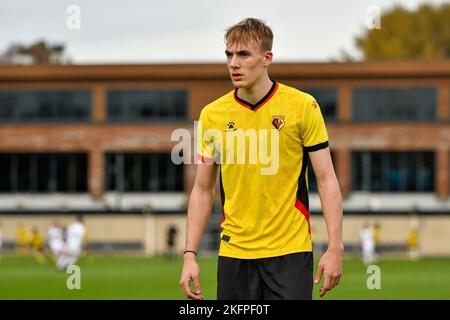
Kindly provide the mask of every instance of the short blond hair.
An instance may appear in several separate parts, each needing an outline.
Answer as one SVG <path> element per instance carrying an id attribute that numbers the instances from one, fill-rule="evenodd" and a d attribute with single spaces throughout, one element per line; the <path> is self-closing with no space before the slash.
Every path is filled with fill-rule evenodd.
<path id="1" fill-rule="evenodd" d="M 254 42 L 260 45 L 262 51 L 271 51 L 273 42 L 273 34 L 271 28 L 266 25 L 262 20 L 254 18 L 247 18 L 232 26 L 227 29 L 224 38 L 226 44 L 238 44 Z"/>

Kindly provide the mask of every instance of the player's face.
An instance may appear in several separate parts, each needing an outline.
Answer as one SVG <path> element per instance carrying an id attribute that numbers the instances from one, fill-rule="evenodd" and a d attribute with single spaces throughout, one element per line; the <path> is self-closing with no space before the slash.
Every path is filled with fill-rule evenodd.
<path id="1" fill-rule="evenodd" d="M 251 42 L 246 44 L 238 44 L 232 43 L 227 45 L 225 52 L 227 57 L 227 65 L 234 87 L 239 88 L 251 88 L 261 79 L 267 74 L 267 66 L 271 63 L 272 53 L 269 51 L 263 51 L 258 43 Z"/>

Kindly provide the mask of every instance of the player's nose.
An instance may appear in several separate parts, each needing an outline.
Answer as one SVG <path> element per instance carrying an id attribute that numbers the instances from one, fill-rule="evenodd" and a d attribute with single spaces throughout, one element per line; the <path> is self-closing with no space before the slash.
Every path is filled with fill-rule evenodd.
<path id="1" fill-rule="evenodd" d="M 238 69 L 239 67 L 238 60 L 236 56 L 234 54 L 230 59 L 230 60 L 229 64 L 230 68 L 234 69 Z"/>

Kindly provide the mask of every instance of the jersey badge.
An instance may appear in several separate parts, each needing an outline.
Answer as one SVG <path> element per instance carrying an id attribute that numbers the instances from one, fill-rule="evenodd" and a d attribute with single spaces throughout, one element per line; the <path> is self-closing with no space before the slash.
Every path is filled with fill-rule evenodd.
<path id="1" fill-rule="evenodd" d="M 285 120 L 284 122 L 285 116 L 283 115 L 273 115 L 272 118 L 272 123 L 275 127 L 277 130 L 281 130 L 284 126 L 285 124 Z"/>

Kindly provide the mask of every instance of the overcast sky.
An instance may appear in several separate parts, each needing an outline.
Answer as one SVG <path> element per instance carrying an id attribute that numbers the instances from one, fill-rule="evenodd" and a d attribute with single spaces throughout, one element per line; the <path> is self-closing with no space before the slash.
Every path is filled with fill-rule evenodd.
<path id="1" fill-rule="evenodd" d="M 53 43 L 62 42 L 66 44 L 66 51 L 74 63 L 170 63 L 193 62 L 225 62 L 223 34 L 227 27 L 246 17 L 263 18 L 272 29 L 275 36 L 273 49 L 275 62 L 298 61 L 328 61 L 339 56 L 340 49 L 344 49 L 356 55 L 353 43 L 354 36 L 362 34 L 366 30 L 367 8 L 372 5 L 378 6 L 382 11 L 389 9 L 396 3 L 411 9 L 416 8 L 423 0 L 384 1 L 378 0 L 307 0 L 218 0 L 117 0 L 111 1 L 97 0 L 0 0 L 0 52 L 13 42 L 28 44 L 38 39 L 46 39 Z M 68 29 L 67 24 L 70 15 L 66 9 L 71 5 L 79 6 L 81 15 L 81 29 Z M 428 0 L 428 3 L 440 4 L 450 1 Z"/>

